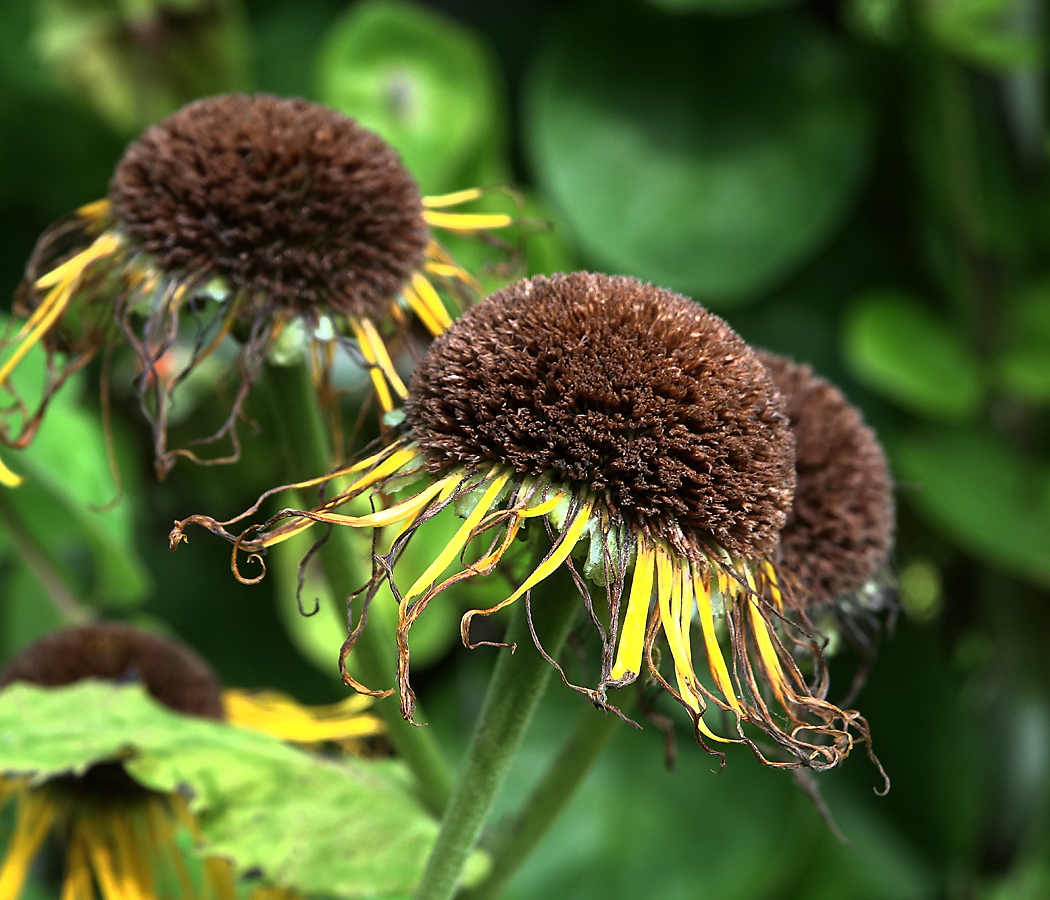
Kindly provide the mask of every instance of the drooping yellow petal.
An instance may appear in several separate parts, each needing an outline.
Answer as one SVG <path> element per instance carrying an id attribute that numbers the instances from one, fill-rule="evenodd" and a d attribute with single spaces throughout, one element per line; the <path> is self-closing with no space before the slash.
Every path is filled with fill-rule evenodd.
<path id="1" fill-rule="evenodd" d="M 90 264 L 99 259 L 110 254 L 120 247 L 121 241 L 116 234 L 109 232 L 101 235 L 87 248 L 80 253 L 46 273 L 35 282 L 35 288 L 44 289 L 60 283 L 72 284 L 78 279 Z"/>
<path id="2" fill-rule="evenodd" d="M 104 198 L 82 205 L 74 212 L 79 217 L 87 219 L 95 219 L 103 217 L 109 211 L 110 203 L 108 199 Z"/>
<path id="3" fill-rule="evenodd" d="M 355 516 L 333 513 L 322 515 L 323 521 L 354 527 L 364 527 L 379 528 L 400 522 L 405 519 L 416 515 L 438 494 L 462 478 L 456 473 L 432 483 L 417 494 L 399 503 L 380 511 L 362 516 Z"/>
<path id="4" fill-rule="evenodd" d="M 587 525 L 589 517 L 594 506 L 594 499 L 583 501 L 572 520 L 566 523 L 557 542 L 548 555 L 508 599 L 506 603 L 512 603 L 537 584 L 549 576 L 563 564 L 579 541 Z"/>
<path id="5" fill-rule="evenodd" d="M 75 834 L 71 840 L 66 854 L 65 867 L 65 873 L 60 900 L 94 900 L 94 891 L 91 871 L 85 846 L 83 840 L 79 834 Z"/>
<path id="6" fill-rule="evenodd" d="M 371 320 L 351 316 L 349 320 L 363 355 L 370 366 L 369 371 L 381 405 L 386 412 L 393 410 L 393 402 L 390 387 L 403 399 L 407 394 L 407 390 L 395 369 L 383 342 Z"/>
<path id="7" fill-rule="evenodd" d="M 443 329 L 437 319 L 435 319 L 428 307 L 413 289 L 406 284 L 402 289 L 402 295 L 413 311 L 428 331 L 435 336 L 441 333 Z"/>
<path id="8" fill-rule="evenodd" d="M 785 709 L 789 707 L 788 689 L 769 625 L 754 599 L 749 597 L 745 599 L 749 612 L 755 637 L 761 660 L 769 681 L 778 700 Z"/>
<path id="9" fill-rule="evenodd" d="M 482 196 L 483 190 L 479 188 L 472 188 L 439 195 L 423 196 L 422 201 L 423 206 L 429 209 L 442 208 L 459 205 L 477 199 Z"/>
<path id="10" fill-rule="evenodd" d="M 9 488 L 15 488 L 21 485 L 25 480 L 24 476 L 21 476 L 9 469 L 4 462 L 0 459 L 0 485 Z"/>
<path id="11" fill-rule="evenodd" d="M 709 583 L 700 577 L 700 572 L 693 572 L 693 589 L 710 670 L 715 683 L 725 699 L 737 713 L 742 714 L 743 710 L 735 693 L 727 664 L 722 653 L 716 634 L 713 607 L 710 594 Z"/>
<path id="12" fill-rule="evenodd" d="M 413 275 L 411 280 L 413 289 L 440 328 L 437 334 L 451 326 L 451 319 L 437 292 L 425 276 L 418 272 Z"/>
<path id="13" fill-rule="evenodd" d="M 44 314 L 36 320 L 32 328 L 27 333 L 24 325 L 19 337 L 26 334 L 12 355 L 0 369 L 0 385 L 6 385 L 12 372 L 66 309 L 72 294 L 71 285 L 65 283 L 52 288 L 36 312 L 44 310 Z"/>
<path id="14" fill-rule="evenodd" d="M 290 697 L 275 691 L 252 692 L 228 688 L 223 694 L 223 703 L 227 721 L 234 726 L 262 732 L 285 740 L 309 743 L 324 741 L 340 741 L 380 734 L 384 728 L 376 717 L 363 713 L 371 704 L 371 698 L 361 695 L 352 696 L 340 703 L 324 706 L 303 706 Z"/>
<path id="15" fill-rule="evenodd" d="M 522 519 L 544 516 L 553 511 L 562 501 L 567 494 L 563 491 L 557 491 L 554 495 L 536 504 L 518 512 L 518 516 Z"/>
<path id="16" fill-rule="evenodd" d="M 636 561 L 626 613 L 619 638 L 616 661 L 611 673 L 612 680 L 620 680 L 630 673 L 634 677 L 640 674 L 642 656 L 644 649 L 646 627 L 655 573 L 655 547 L 639 535 Z"/>
<path id="17" fill-rule="evenodd" d="M 696 727 L 706 738 L 723 743 L 734 743 L 739 741 L 718 735 L 709 729 L 703 718 L 704 706 L 703 698 L 696 685 L 696 678 L 682 632 L 683 627 L 681 602 L 682 580 L 677 570 L 676 560 L 669 549 L 658 544 L 656 549 L 657 599 L 664 630 L 672 656 L 680 694 L 684 702 L 694 711 Z M 686 616 L 684 628 L 688 630 L 689 620 Z"/>
<path id="18" fill-rule="evenodd" d="M 472 535 L 475 528 L 488 512 L 498 495 L 511 477 L 510 471 L 495 476 L 473 510 L 453 537 L 402 598 L 406 602 L 423 593 L 428 585 L 432 583 L 459 554 Z"/>
<path id="19" fill-rule="evenodd" d="M 30 866 L 54 821 L 56 809 L 53 801 L 43 792 L 28 791 L 19 798 L 19 804 L 14 832 L 8 844 L 7 851 L 0 874 L 0 900 L 16 900 L 22 889 Z"/>
<path id="20" fill-rule="evenodd" d="M 495 229 L 510 226 L 513 222 L 513 217 L 503 214 L 480 214 L 436 212 L 429 210 L 424 210 L 423 216 L 428 225 L 452 231 L 469 231 Z"/>
<path id="21" fill-rule="evenodd" d="M 214 893 L 216 900 L 236 900 L 236 888 L 231 864 L 227 860 L 215 857 L 209 857 L 204 861 L 205 880 Z"/>

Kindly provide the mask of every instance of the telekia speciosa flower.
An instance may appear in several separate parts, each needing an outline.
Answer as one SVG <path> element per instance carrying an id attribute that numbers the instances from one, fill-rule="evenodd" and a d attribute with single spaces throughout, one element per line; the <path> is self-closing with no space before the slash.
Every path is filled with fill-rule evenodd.
<path id="1" fill-rule="evenodd" d="M 431 226 L 466 233 L 507 226 L 510 216 L 459 213 L 448 209 L 477 198 L 479 190 L 425 198 L 390 146 L 351 119 L 307 101 L 266 96 L 225 95 L 197 101 L 154 126 L 128 147 L 116 168 L 106 198 L 87 205 L 47 230 L 34 249 L 15 305 L 26 321 L 1 345 L 8 351 L 0 366 L 0 392 L 8 394 L 0 437 L 10 447 L 25 447 L 39 426 L 48 401 L 64 380 L 100 353 L 126 343 L 138 358 L 137 388 L 141 405 L 154 430 L 157 471 L 163 476 L 178 455 L 196 458 L 194 449 L 167 447 L 167 420 L 172 391 L 229 337 L 237 343 L 236 381 L 226 420 L 214 434 L 193 441 L 198 447 L 228 438 L 233 453 L 212 462 L 235 460 L 240 453 L 236 429 L 246 398 L 264 362 L 290 328 L 301 330 L 310 349 L 316 378 L 324 386 L 335 350 L 342 345 L 369 368 L 381 405 L 388 410 L 406 391 L 390 356 L 414 319 L 435 335 L 451 321 L 437 288 L 445 289 L 455 304 L 470 298 L 473 282 L 431 234 Z M 48 365 L 42 400 L 35 407 L 23 399 L 10 377 L 30 350 L 38 343 L 47 351 Z"/>
<path id="2" fill-rule="evenodd" d="M 249 730 L 306 743 L 355 740 L 378 732 L 379 722 L 344 703 L 335 708 L 305 708 L 274 695 L 222 690 L 214 673 L 193 651 L 174 640 L 118 623 L 96 623 L 51 633 L 24 649 L 0 669 L 0 690 L 22 682 L 45 690 L 24 703 L 37 712 L 45 694 L 85 680 L 113 683 L 112 688 L 138 681 L 153 699 L 177 714 L 144 724 L 111 692 L 106 699 L 123 711 L 114 715 L 92 705 L 68 706 L 59 721 L 29 712 L 12 734 L 11 705 L 5 709 L 4 752 L 20 745 L 32 747 L 13 773 L 0 774 L 0 808 L 13 806 L 13 826 L 0 844 L 0 900 L 18 900 L 39 856 L 52 845 L 64 859 L 61 896 L 66 900 L 134 900 L 175 896 L 191 900 L 245 896 L 252 900 L 277 900 L 296 896 L 289 889 L 258 882 L 246 891 L 239 890 L 235 861 L 228 853 L 203 853 L 200 821 L 189 805 L 200 800 L 200 779 L 212 785 L 221 762 L 214 749 L 202 749 L 199 719 L 226 720 L 222 729 L 237 745 L 241 762 L 253 752 L 253 744 L 242 739 Z M 181 736 L 167 748 L 178 747 L 186 781 L 173 790 L 156 790 L 141 783 L 125 763 L 138 757 L 144 731 L 163 732 L 166 728 Z M 266 803 L 253 798 L 250 778 L 239 783 L 246 805 Z M 99 756 L 86 766 L 78 755 L 86 750 Z M 263 742 L 267 753 L 277 742 Z"/>
<path id="3" fill-rule="evenodd" d="M 172 536 L 176 544 L 189 521 L 201 524 L 253 553 L 317 522 L 385 531 L 377 537 L 372 582 L 366 587 L 366 602 L 388 580 L 399 603 L 400 693 L 404 715 L 412 715 L 413 697 L 408 678 L 408 631 L 441 592 L 464 579 L 491 573 L 525 530 L 540 537 L 537 557 L 502 603 L 464 615 L 461 635 L 469 645 L 471 621 L 521 599 L 562 565 L 581 569 L 578 585 L 602 642 L 597 679 L 581 690 L 598 706 L 610 706 L 609 692 L 651 675 L 690 711 L 699 742 L 744 742 L 769 763 L 823 769 L 837 764 L 868 730 L 860 715 L 829 703 L 818 639 L 801 628 L 776 570 L 778 535 L 791 509 L 795 482 L 794 442 L 781 397 L 764 365 L 725 322 L 688 299 L 630 278 L 579 273 L 519 281 L 471 308 L 434 342 L 414 373 L 400 424 L 369 454 L 327 477 L 341 492 L 311 510 L 288 510 L 235 536 L 227 523 L 197 516 L 178 524 Z M 428 521 L 449 505 L 464 519 L 454 537 L 434 549 L 432 564 L 410 584 L 397 579 L 398 555 Z M 359 516 L 339 510 L 365 494 L 380 510 Z M 605 607 L 592 604 L 590 584 L 603 588 Z M 344 661 L 365 622 L 361 620 L 343 648 Z M 769 738 L 780 748 L 767 753 Z"/>

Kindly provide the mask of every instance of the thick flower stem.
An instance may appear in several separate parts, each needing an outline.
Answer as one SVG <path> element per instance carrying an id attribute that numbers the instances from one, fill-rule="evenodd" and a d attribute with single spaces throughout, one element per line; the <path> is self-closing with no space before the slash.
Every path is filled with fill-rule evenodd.
<path id="1" fill-rule="evenodd" d="M 474 848 L 486 817 L 503 782 L 553 670 L 553 666 L 536 650 L 529 628 L 525 602 L 518 600 L 505 641 L 516 645 L 516 651 L 501 650 L 483 704 L 468 753 L 447 808 L 440 832 L 414 896 L 416 900 L 447 900 L 452 897 L 465 862 Z M 551 657 L 558 653 L 568 634 L 579 605 L 578 592 L 567 570 L 563 566 L 533 590 L 532 622 L 541 645 Z"/>
<path id="2" fill-rule="evenodd" d="M 291 472 L 291 480 L 315 477 L 325 473 L 332 465 L 330 442 L 322 421 L 306 366 L 282 367 L 268 365 L 265 379 Z M 447 764 L 428 729 L 407 722 L 402 718 L 396 697 L 377 702 L 375 710 L 385 720 L 390 743 L 416 776 L 420 798 L 435 815 L 442 815 L 451 792 L 452 778 Z M 393 635 L 387 642 L 381 628 L 369 627 L 363 630 L 353 650 L 352 658 L 362 681 L 369 686 L 382 687 L 396 683 Z M 359 554 L 346 529 L 335 527 L 319 553 L 326 579 L 336 595 L 346 595 L 361 584 L 360 570 L 355 562 Z M 415 715 L 417 720 L 426 721 L 418 704 Z M 333 666 L 339 648 L 333 647 Z"/>
<path id="3" fill-rule="evenodd" d="M 507 882 L 527 859 L 574 794 L 578 787 L 621 723 L 617 715 L 586 706 L 581 711 L 573 731 L 516 815 L 500 825 L 498 838 L 490 848 L 494 864 L 486 879 L 474 888 L 461 893 L 458 900 L 494 900 L 500 896 Z"/>

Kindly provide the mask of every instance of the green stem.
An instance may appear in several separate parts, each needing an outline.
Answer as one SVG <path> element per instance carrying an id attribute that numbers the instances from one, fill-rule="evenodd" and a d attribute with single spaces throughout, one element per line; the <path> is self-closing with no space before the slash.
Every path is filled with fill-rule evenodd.
<path id="1" fill-rule="evenodd" d="M 516 815 L 506 823 L 501 823 L 498 839 L 490 849 L 493 857 L 493 866 L 487 878 L 474 888 L 461 893 L 458 900 L 494 900 L 499 897 L 506 883 L 526 860 L 574 794 L 578 787 L 621 723 L 617 715 L 586 706 L 581 711 L 574 730 Z"/>
<path id="2" fill-rule="evenodd" d="M 530 633 L 525 601 L 517 601 L 506 641 L 517 646 L 515 652 L 501 651 L 480 712 L 470 748 L 449 802 L 440 832 L 414 896 L 416 900 L 447 900 L 453 895 L 464 864 L 475 846 L 483 823 L 502 784 L 553 669 L 549 662 L 537 651 Z M 578 593 L 567 570 L 563 566 L 533 590 L 532 620 L 539 642 L 551 656 L 556 656 L 565 641 L 578 608 Z"/>
<path id="3" fill-rule="evenodd" d="M 268 366 L 265 379 L 291 470 L 291 479 L 301 480 L 318 476 L 329 470 L 332 464 L 330 442 L 317 405 L 306 366 L 286 367 Z M 428 729 L 405 722 L 395 698 L 377 701 L 376 712 L 384 719 L 391 744 L 416 776 L 420 798 L 435 815 L 442 815 L 451 792 L 452 778 L 447 764 Z M 356 670 L 365 684 L 378 686 L 396 683 L 395 642 L 373 623 L 360 634 L 352 654 Z M 325 576 L 335 594 L 345 596 L 360 585 L 359 571 L 355 563 L 359 553 L 346 529 L 336 527 L 318 553 Z M 416 718 L 423 719 L 422 709 L 416 706 Z"/>
<path id="4" fill-rule="evenodd" d="M 79 625 L 90 621 L 94 615 L 70 587 L 45 548 L 25 526 L 19 512 L 6 496 L 6 489 L 0 489 L 0 522 L 6 526 L 20 558 L 36 578 L 57 611 L 67 625 Z"/>

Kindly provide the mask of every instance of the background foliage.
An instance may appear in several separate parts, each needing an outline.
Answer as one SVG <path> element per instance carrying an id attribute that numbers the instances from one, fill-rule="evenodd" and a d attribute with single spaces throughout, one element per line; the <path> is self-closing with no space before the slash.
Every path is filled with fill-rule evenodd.
<path id="1" fill-rule="evenodd" d="M 367 2 L 345 5 L 334 0 L 17 0 L 0 5 L 0 288 L 10 295 L 39 232 L 59 215 L 102 195 L 124 144 L 145 126 L 195 96 L 238 88 L 306 96 L 351 113 L 395 144 L 427 193 L 498 182 L 520 185 L 532 214 L 554 224 L 529 242 L 530 272 L 586 267 L 639 276 L 688 294 L 719 312 L 750 341 L 811 363 L 862 407 L 888 449 L 899 492 L 898 570 L 903 611 L 859 700 L 894 786 L 888 798 L 875 798 L 876 774 L 859 754 L 820 784 L 850 846 L 837 843 L 788 774 L 762 770 L 746 753 L 732 753 L 721 775 L 681 729 L 676 772 L 666 771 L 660 732 L 622 730 L 563 818 L 513 885 L 512 896 L 792 898 L 1032 898 L 1050 896 L 1050 610 L 1050 187 L 1046 61 L 1048 16 L 1040 0 L 665 0 L 599 3 Z M 252 409 L 260 427 L 238 467 L 218 471 L 180 464 L 163 484 L 153 480 L 148 435 L 118 377 L 115 434 L 125 480 L 121 505 L 97 512 L 112 496 L 92 370 L 62 392 L 31 452 L 4 458 L 32 480 L 0 498 L 0 653 L 6 657 L 46 630 L 94 611 L 176 633 L 202 651 L 231 685 L 280 687 L 309 702 L 338 699 L 336 612 L 303 620 L 294 604 L 294 551 L 278 557 L 265 583 L 248 589 L 229 577 L 226 547 L 202 538 L 174 557 L 164 541 L 172 520 L 192 512 L 233 513 L 283 476 L 267 408 Z M 459 758 L 493 653 L 458 647 L 455 603 L 433 605 L 414 631 L 415 682 L 450 759 Z M 558 688 L 542 711 L 502 802 L 508 809 L 553 752 L 580 700 Z M 856 661 L 843 652 L 832 671 L 844 691 Z M 204 392 L 187 414 L 216 418 L 219 406 Z"/>

